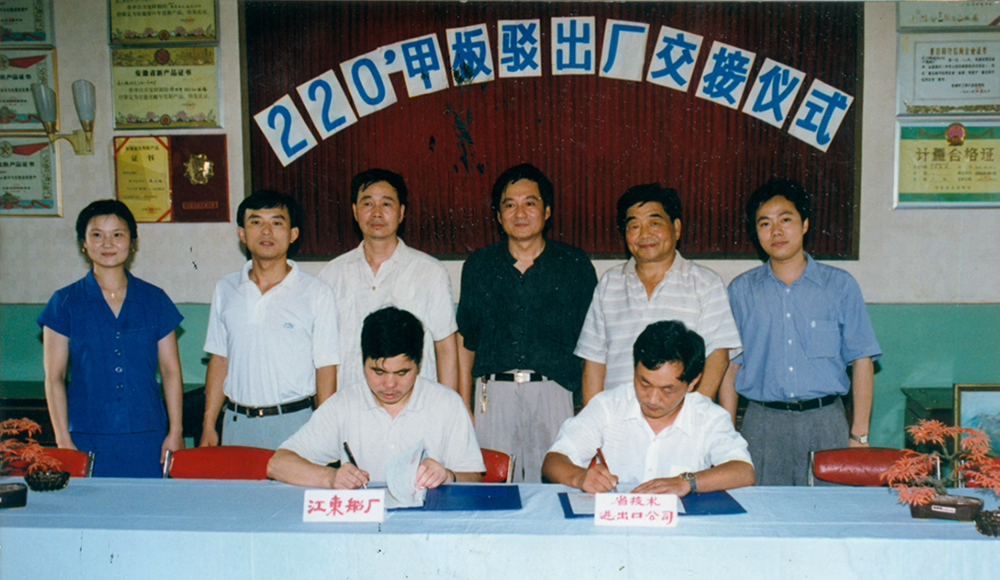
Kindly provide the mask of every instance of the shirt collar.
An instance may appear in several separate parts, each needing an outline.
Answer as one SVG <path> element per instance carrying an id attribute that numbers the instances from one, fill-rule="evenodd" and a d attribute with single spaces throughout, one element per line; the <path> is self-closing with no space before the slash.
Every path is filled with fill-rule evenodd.
<path id="1" fill-rule="evenodd" d="M 88 300 L 97 300 L 104 301 L 103 293 L 95 277 L 92 269 L 90 269 L 84 279 L 84 284 L 85 294 Z M 135 297 L 136 287 L 133 283 L 134 277 L 126 268 L 125 272 L 127 279 L 127 289 L 124 301 L 131 301 L 138 299 Z"/>
<path id="2" fill-rule="evenodd" d="M 386 261 L 397 263 L 405 256 L 409 249 L 401 238 L 397 238 L 397 245 L 392 254 Z M 364 241 L 362 241 L 356 249 L 357 250 L 352 257 L 354 262 L 364 262 L 367 266 L 367 262 L 364 255 Z"/>
<path id="3" fill-rule="evenodd" d="M 425 389 L 422 383 L 424 379 L 418 375 L 411 394 L 404 407 L 397 416 L 410 411 L 419 411 L 424 408 L 425 401 L 424 393 Z M 363 398 L 369 411 L 375 411 L 383 408 L 376 399 L 373 392 L 364 379 L 359 383 L 355 383 L 356 387 L 362 389 L 363 394 Z"/>
<path id="4" fill-rule="evenodd" d="M 817 263 L 808 253 L 804 252 L 807 263 L 801 276 L 789 285 L 787 285 L 776 276 L 771 266 L 770 259 L 766 265 L 765 271 L 766 275 L 760 279 L 761 283 L 766 280 L 770 279 L 784 286 L 789 286 L 797 284 L 803 280 L 807 280 L 821 287 L 825 285 L 825 283 Z"/>
<path id="5" fill-rule="evenodd" d="M 690 262 L 683 257 L 680 252 L 675 250 L 675 255 L 674 260 L 667 272 L 664 275 L 664 279 L 673 272 L 678 272 L 682 274 L 687 274 L 690 270 Z M 630 257 L 623 267 L 623 275 L 636 275 L 636 262 L 634 258 Z"/>
<path id="6" fill-rule="evenodd" d="M 297 285 L 300 278 L 300 270 L 295 261 L 286 259 L 286 263 L 292 268 L 280 283 L 275 286 L 271 290 L 278 288 L 286 288 L 292 291 Z M 253 264 L 252 260 L 248 260 L 241 269 L 240 282 L 241 287 L 245 284 L 256 284 L 248 276 Z"/>

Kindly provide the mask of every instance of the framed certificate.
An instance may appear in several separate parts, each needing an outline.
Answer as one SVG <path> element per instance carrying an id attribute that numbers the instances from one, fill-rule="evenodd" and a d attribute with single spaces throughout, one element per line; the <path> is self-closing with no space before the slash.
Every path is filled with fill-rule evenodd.
<path id="1" fill-rule="evenodd" d="M 967 2 L 953 1 L 913 2 L 897 2 L 898 16 L 897 22 L 899 30 L 920 30 L 927 31 L 949 29 L 979 29 L 996 28 L 1000 22 L 1000 6 L 993 2 Z"/>
<path id="2" fill-rule="evenodd" d="M 898 35 L 897 82 L 897 115 L 988 114 L 1000 114 L 1000 35 L 994 32 L 956 33 L 902 34 Z"/>
<path id="3" fill-rule="evenodd" d="M 8 49 L 4 47 L 0 52 L 0 85 L 3 89 L 0 93 L 0 132 L 43 132 L 44 128 L 38 116 L 29 85 L 36 83 L 47 85 L 56 91 L 55 49 Z"/>
<path id="4" fill-rule="evenodd" d="M 895 193 L 894 208 L 949 207 L 1000 207 L 1000 121 L 983 121 L 976 118 L 933 121 L 926 119 L 897 120 Z"/>
<path id="5" fill-rule="evenodd" d="M 52 0 L 4 0 L 0 5 L 0 41 L 8 44 L 15 43 L 22 45 L 50 45 L 54 44 Z"/>
<path id="6" fill-rule="evenodd" d="M 218 126 L 216 47 L 189 47 L 173 46 L 161 48 L 112 48 L 112 78 L 114 94 L 115 130 L 138 130 L 167 129 Z"/>
<path id="7" fill-rule="evenodd" d="M 59 165 L 55 160 L 54 147 L 45 136 L 33 137 L 10 137 L 0 136 L 0 216 L 42 216 L 57 217 L 61 215 L 61 200 L 59 184 Z"/>
<path id="8" fill-rule="evenodd" d="M 117 198 L 128 206 L 138 222 L 227 222 L 229 218 L 228 173 L 226 135 L 173 135 L 159 136 L 115 137 L 114 144 Z"/>
<path id="9" fill-rule="evenodd" d="M 216 0 L 185 0 L 181 2 L 173 2 L 161 0 L 109 0 L 109 20 L 110 44 L 151 44 L 185 42 L 218 42 L 217 5 Z"/>

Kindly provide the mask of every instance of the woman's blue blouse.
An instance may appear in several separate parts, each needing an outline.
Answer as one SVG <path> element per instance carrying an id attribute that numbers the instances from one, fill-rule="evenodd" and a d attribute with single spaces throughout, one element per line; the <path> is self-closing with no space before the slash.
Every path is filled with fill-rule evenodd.
<path id="1" fill-rule="evenodd" d="M 91 271 L 80 280 L 55 292 L 36 322 L 69 338 L 69 371 L 66 389 L 69 425 L 69 430 L 87 433 L 130 433 L 166 429 L 167 420 L 160 387 L 156 379 L 158 363 L 158 342 L 176 328 L 183 318 L 164 291 L 131 275 L 126 271 L 128 282 L 126 297 L 117 319 L 107 304 Z"/>

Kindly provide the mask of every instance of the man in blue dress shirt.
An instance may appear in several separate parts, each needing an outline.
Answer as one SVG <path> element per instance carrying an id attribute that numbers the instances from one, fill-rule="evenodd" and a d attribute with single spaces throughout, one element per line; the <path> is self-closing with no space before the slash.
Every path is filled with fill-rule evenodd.
<path id="1" fill-rule="evenodd" d="M 720 402 L 734 417 L 738 392 L 749 400 L 741 432 L 747 441 L 755 469 L 756 485 L 806 485 L 810 451 L 848 446 L 867 446 L 873 387 L 873 361 L 882 356 L 858 284 L 848 272 L 815 262 L 802 248 L 809 226 L 810 200 L 801 184 L 787 179 L 772 179 L 750 195 L 746 209 L 748 234 L 769 257 L 768 262 L 737 277 L 729 286 L 730 304 L 742 339 L 743 351 L 733 358 L 720 391 Z M 848 426 L 841 397 L 852 392 L 853 418 Z"/>

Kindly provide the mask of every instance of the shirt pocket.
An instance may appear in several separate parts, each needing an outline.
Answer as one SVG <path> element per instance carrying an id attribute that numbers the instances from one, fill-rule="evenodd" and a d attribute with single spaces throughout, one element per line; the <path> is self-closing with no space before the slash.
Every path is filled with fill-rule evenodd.
<path id="1" fill-rule="evenodd" d="M 806 335 L 807 343 L 806 353 L 808 358 L 834 358 L 839 355 L 840 347 L 840 334 L 838 322 L 831 320 L 810 320 Z"/>

